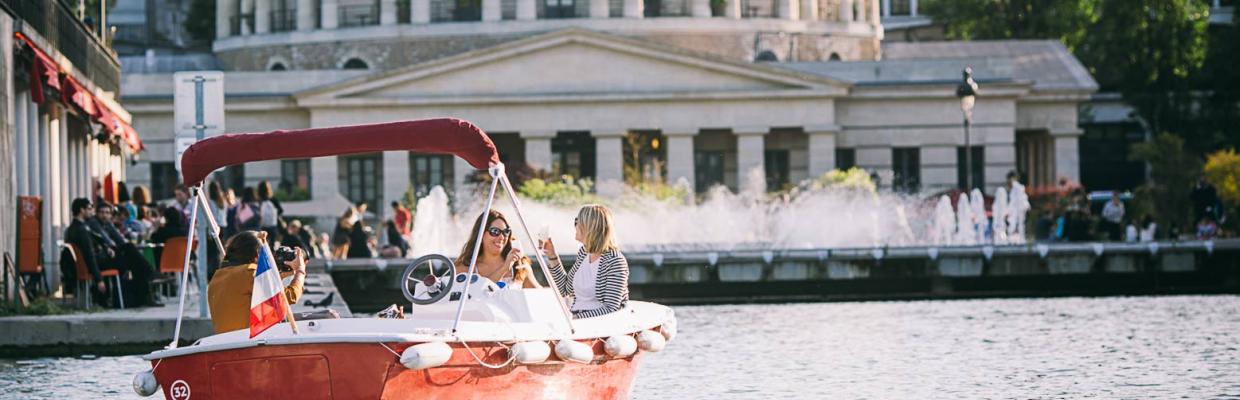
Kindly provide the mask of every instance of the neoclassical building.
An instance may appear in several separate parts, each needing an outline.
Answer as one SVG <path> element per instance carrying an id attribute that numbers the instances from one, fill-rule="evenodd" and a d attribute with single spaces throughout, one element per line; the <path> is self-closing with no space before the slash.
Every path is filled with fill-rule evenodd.
<path id="1" fill-rule="evenodd" d="M 1098 87 L 1079 62 L 1055 41 L 902 43 L 881 45 L 880 1 L 789 0 L 740 2 L 619 0 L 602 3 L 483 0 L 476 11 L 453 9 L 475 3 L 428 0 L 367 2 L 246 0 L 221 2 L 214 54 L 225 73 L 227 132 L 254 132 L 448 116 L 470 119 L 492 134 L 505 163 L 595 179 L 602 194 L 614 193 L 624 180 L 683 181 L 700 191 L 719 184 L 738 191 L 754 185 L 774 190 L 837 168 L 859 167 L 876 172 L 885 188 L 930 192 L 963 186 L 965 143 L 960 102 L 954 93 L 964 67 L 971 66 L 981 87 L 970 136 L 974 184 L 992 191 L 1010 170 L 1020 170 L 1034 186 L 1052 184 L 1057 177 L 1078 178 L 1078 108 Z M 459 188 L 470 172 L 468 166 L 450 157 L 399 152 L 255 163 L 217 173 L 217 179 L 232 187 L 269 180 L 322 203 L 343 198 L 382 205 L 399 198 L 411 188 L 420 193 L 435 185 Z M 158 195 L 175 185 L 171 71 L 151 70 L 123 75 L 124 99 L 149 151 L 130 172 L 130 180 L 151 185 Z"/>

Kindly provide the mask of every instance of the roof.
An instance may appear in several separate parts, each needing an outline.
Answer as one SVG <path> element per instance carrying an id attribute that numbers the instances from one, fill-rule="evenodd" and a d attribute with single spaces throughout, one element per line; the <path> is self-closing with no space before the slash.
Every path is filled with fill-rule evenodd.
<path id="1" fill-rule="evenodd" d="M 970 59 L 1005 59 L 1012 63 L 1012 79 L 1034 81 L 1034 89 L 1076 89 L 1094 91 L 1098 90 L 1098 84 L 1078 59 L 1071 54 L 1061 42 L 1054 40 L 997 40 L 995 41 L 958 41 L 899 43 L 889 43 L 883 45 L 883 55 L 887 60 Z"/>
<path id="2" fill-rule="evenodd" d="M 975 79 L 981 82 L 1030 82 L 1035 90 L 1065 90 L 1096 91 L 1098 86 L 1083 65 L 1058 41 L 1013 41 L 962 41 L 940 42 L 888 43 L 883 45 L 884 61 L 841 62 L 837 61 L 780 63 L 774 65 L 794 70 L 837 79 L 860 85 L 951 83 L 959 82 L 962 67 L 973 66 Z"/>

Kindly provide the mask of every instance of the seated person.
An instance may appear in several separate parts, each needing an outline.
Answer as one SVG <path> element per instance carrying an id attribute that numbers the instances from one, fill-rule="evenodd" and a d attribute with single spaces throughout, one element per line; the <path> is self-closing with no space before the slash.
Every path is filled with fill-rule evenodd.
<path id="1" fill-rule="evenodd" d="M 151 235 L 149 240 L 153 243 L 165 244 L 170 239 L 177 237 L 188 237 L 188 228 L 182 221 L 180 212 L 171 206 L 163 209 L 165 224 L 154 231 Z M 154 256 L 155 260 L 162 260 L 163 247 L 156 247 L 154 250 Z"/>
<path id="2" fill-rule="evenodd" d="M 208 301 L 215 333 L 220 333 L 249 328 L 251 298 L 260 250 L 267 238 L 265 232 L 249 230 L 240 232 L 228 240 L 224 258 L 208 285 Z M 292 272 L 281 272 L 282 279 L 292 274 L 293 280 L 283 289 L 289 305 L 295 304 L 303 292 L 306 273 L 304 252 L 297 248 L 297 259 L 284 263 Z"/>
<path id="3" fill-rule="evenodd" d="M 520 249 L 512 247 L 512 232 L 503 214 L 495 210 L 490 210 L 486 216 L 487 229 L 483 232 L 485 236 L 477 258 L 475 273 L 505 287 L 524 288 L 536 288 L 541 287 L 530 273 L 529 259 L 522 256 Z M 470 237 L 463 246 L 460 253 L 455 261 L 456 273 L 469 273 L 469 265 L 478 237 L 478 232 L 483 216 L 479 216 L 470 232 Z"/>
<path id="4" fill-rule="evenodd" d="M 561 293 L 574 298 L 570 309 L 575 318 L 586 318 L 598 316 L 621 310 L 629 300 L 628 282 L 629 278 L 629 268 L 626 259 L 615 244 L 613 218 L 609 209 L 602 205 L 585 205 L 574 220 L 577 241 L 582 243 L 572 267 L 565 270 L 551 240 L 539 244 L 547 258 L 551 273 Z"/>
<path id="5" fill-rule="evenodd" d="M 102 202 L 95 208 L 81 208 L 77 206 L 89 205 L 89 201 L 83 198 L 75 200 L 71 208 L 74 212 L 82 212 L 82 225 L 87 228 L 96 249 L 93 260 L 87 259 L 87 265 L 96 264 L 91 270 L 99 268 L 121 270 L 122 280 L 129 273 L 132 277 L 125 289 L 127 304 L 134 304 L 157 307 L 164 305 L 155 298 L 156 292 L 150 289 L 152 281 L 155 277 L 155 268 L 142 254 L 135 245 L 127 241 L 123 234 L 113 224 L 115 209 L 108 203 Z M 89 254 L 91 248 L 78 237 L 76 242 L 71 242 Z M 97 248 L 102 247 L 102 252 Z"/>

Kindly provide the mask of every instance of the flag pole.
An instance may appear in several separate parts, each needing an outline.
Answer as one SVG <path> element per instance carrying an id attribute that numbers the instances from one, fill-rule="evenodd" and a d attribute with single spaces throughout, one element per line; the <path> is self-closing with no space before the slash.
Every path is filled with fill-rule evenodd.
<path id="1" fill-rule="evenodd" d="M 278 293 L 286 311 L 286 317 L 292 331 L 296 336 L 300 334 L 293 314 L 291 310 L 292 305 L 289 303 L 283 287 L 275 288 Z M 263 247 L 267 247 L 266 253 L 272 265 L 276 268 L 278 273 L 279 265 L 275 262 L 274 257 L 270 248 L 265 242 Z M 294 280 L 296 279 L 294 272 Z M 281 281 L 281 287 L 282 285 L 282 279 Z"/>

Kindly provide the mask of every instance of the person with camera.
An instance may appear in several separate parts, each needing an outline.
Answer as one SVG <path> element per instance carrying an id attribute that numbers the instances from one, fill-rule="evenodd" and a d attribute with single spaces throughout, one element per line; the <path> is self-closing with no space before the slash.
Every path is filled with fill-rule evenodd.
<path id="1" fill-rule="evenodd" d="M 215 273 L 208 285 L 208 301 L 215 333 L 220 333 L 249 328 L 251 300 L 260 249 L 268 241 L 266 232 L 248 230 L 240 232 L 229 239 L 226 245 L 224 258 L 219 269 Z M 287 302 L 291 305 L 296 303 L 303 293 L 306 274 L 306 260 L 303 252 L 299 249 L 281 247 L 271 251 L 280 269 L 282 278 L 293 277 L 291 282 L 283 288 Z"/>

